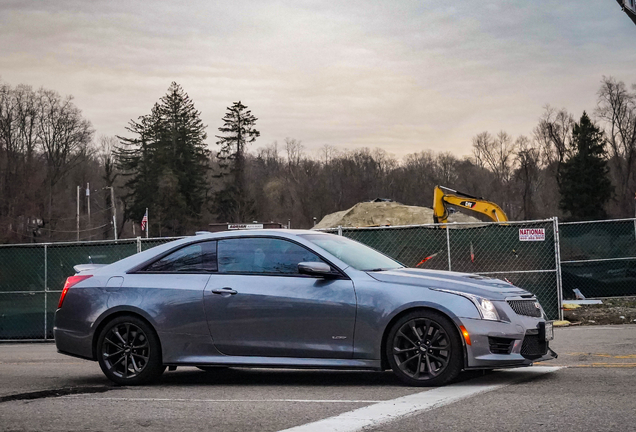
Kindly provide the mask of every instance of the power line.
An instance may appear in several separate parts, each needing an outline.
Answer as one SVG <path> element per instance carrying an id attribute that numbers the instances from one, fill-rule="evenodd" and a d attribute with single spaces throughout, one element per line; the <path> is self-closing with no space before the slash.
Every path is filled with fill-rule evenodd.
<path id="1" fill-rule="evenodd" d="M 77 233 L 78 231 L 79 230 L 72 230 L 68 231 L 64 230 L 54 230 L 47 228 L 43 227 L 39 229 L 45 230 L 50 232 L 65 233 Z M 95 230 L 103 228 L 107 226 L 110 226 L 110 222 L 106 224 L 92 228 L 80 230 L 79 231 L 79 232 L 83 232 Z"/>
<path id="2" fill-rule="evenodd" d="M 64 218 L 55 218 L 51 219 L 51 222 L 58 222 L 72 220 L 76 220 L 76 216 L 72 216 L 74 217 Z M 105 212 L 110 211 L 115 207 L 113 206 L 112 206 L 105 209 L 101 210 L 92 213 L 91 217 Z M 24 223 L 24 220 L 17 218 L 9 216 L 0 216 L 0 219 L 6 218 L 17 222 Z M 85 215 L 80 215 L 80 218 L 86 218 L 89 216 Z"/>

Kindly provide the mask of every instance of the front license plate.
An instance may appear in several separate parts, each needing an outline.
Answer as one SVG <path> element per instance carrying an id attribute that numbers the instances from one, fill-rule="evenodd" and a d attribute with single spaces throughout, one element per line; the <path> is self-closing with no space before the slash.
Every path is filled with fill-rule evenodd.
<path id="1" fill-rule="evenodd" d="M 548 341 L 553 340 L 554 338 L 553 323 L 551 322 L 546 322 L 545 325 L 545 340 Z"/>

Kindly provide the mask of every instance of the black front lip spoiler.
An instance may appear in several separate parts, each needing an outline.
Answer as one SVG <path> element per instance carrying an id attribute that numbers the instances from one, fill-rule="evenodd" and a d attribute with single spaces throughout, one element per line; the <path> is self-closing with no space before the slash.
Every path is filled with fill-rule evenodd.
<path id="1" fill-rule="evenodd" d="M 550 348 L 548 348 L 548 350 L 547 354 L 537 359 L 533 360 L 533 362 L 539 362 L 551 360 L 558 358 L 558 354 Z"/>

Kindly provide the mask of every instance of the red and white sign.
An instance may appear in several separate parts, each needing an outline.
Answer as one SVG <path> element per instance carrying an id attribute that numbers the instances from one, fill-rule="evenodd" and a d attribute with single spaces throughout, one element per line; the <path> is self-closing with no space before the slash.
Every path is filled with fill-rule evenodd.
<path id="1" fill-rule="evenodd" d="M 519 241 L 545 241 L 545 228 L 523 228 L 519 230 Z"/>

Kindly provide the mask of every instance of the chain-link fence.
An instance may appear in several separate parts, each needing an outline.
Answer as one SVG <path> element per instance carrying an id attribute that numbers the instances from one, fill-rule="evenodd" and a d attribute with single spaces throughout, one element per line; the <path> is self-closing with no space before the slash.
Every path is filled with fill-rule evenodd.
<path id="1" fill-rule="evenodd" d="M 563 296 L 568 299 L 575 298 L 575 289 L 579 290 L 585 297 L 600 297 L 636 295 L 636 219 L 618 219 L 601 221 L 561 223 L 561 262 L 563 278 Z"/>
<path id="2" fill-rule="evenodd" d="M 328 230 L 364 243 L 388 255 L 410 267 L 475 273 L 508 281 L 535 294 L 551 320 L 560 318 L 562 298 L 573 298 L 575 288 L 587 297 L 636 295 L 636 219 L 628 219 L 558 224 L 556 219 L 498 223 L 463 223 L 391 227 L 343 228 Z M 74 273 L 73 266 L 82 263 L 111 263 L 174 238 L 137 239 L 112 241 L 18 245 L 0 245 L 0 340 L 48 339 L 52 337 L 53 317 L 65 279 Z"/>
<path id="3" fill-rule="evenodd" d="M 25 245 L 0 245 L 0 340 L 39 340 L 52 338 L 53 318 L 65 280 L 69 276 L 74 274 L 73 265 L 85 263 L 108 264 L 160 244 L 173 240 L 175 238 L 162 238 L 146 239 L 139 238 L 113 241 L 99 241 L 75 243 L 52 243 Z"/>
<path id="4" fill-rule="evenodd" d="M 382 252 L 409 267 L 440 270 L 448 270 L 478 274 L 504 280 L 535 294 L 550 319 L 559 319 L 561 311 L 559 256 L 557 219 L 498 223 L 463 223 L 386 227 L 344 228 L 324 230 L 354 239 Z"/>

